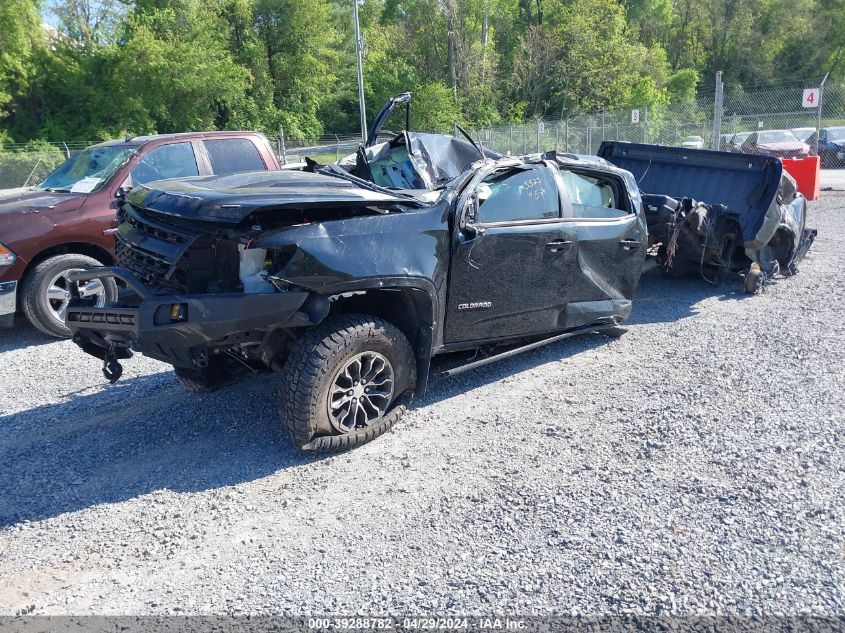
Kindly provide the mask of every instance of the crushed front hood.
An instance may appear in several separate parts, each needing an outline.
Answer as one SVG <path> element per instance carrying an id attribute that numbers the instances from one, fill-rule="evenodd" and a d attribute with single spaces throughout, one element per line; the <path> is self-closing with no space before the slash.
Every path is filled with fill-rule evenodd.
<path id="1" fill-rule="evenodd" d="M 209 176 L 159 181 L 135 188 L 128 194 L 127 199 L 130 204 L 164 214 L 195 220 L 237 224 L 256 211 L 284 214 L 285 210 L 348 207 L 365 207 L 371 205 L 414 204 L 408 197 L 353 182 L 342 177 L 310 172 L 287 170 L 272 172 L 253 172 L 220 176 Z"/>

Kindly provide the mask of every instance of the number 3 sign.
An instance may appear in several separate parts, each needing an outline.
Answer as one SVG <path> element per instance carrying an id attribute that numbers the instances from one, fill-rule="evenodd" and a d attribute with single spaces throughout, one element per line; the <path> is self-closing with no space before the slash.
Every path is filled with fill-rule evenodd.
<path id="1" fill-rule="evenodd" d="M 819 92 L 819 88 L 808 88 L 803 91 L 802 105 L 806 108 L 814 108 L 818 106 Z"/>

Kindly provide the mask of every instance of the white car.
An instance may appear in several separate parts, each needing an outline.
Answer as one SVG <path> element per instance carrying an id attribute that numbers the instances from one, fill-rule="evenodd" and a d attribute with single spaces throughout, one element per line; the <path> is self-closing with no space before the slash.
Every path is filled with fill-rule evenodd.
<path id="1" fill-rule="evenodd" d="M 804 142 L 809 142 L 808 140 L 817 130 L 813 127 L 802 127 L 798 128 L 794 128 L 791 130 L 795 135 L 798 139 Z"/>
<path id="2" fill-rule="evenodd" d="M 704 149 L 704 139 L 700 136 L 689 136 L 684 139 L 681 145 L 686 148 L 697 149 Z"/>

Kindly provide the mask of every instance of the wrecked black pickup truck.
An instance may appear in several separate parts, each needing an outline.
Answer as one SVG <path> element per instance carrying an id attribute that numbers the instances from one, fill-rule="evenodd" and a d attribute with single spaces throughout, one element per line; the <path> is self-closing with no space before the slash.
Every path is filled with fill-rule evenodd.
<path id="1" fill-rule="evenodd" d="M 600 157 L 633 174 L 643 195 L 644 214 L 648 224 L 650 252 L 654 253 L 656 263 L 673 275 L 699 274 L 706 282 L 717 284 L 733 271 L 744 276 L 745 291 L 752 293 L 760 289 L 763 283 L 778 275 L 790 276 L 797 272 L 797 264 L 805 255 L 816 236 L 816 230 L 806 228 L 807 210 L 806 198 L 797 191 L 795 182 L 775 157 L 609 141 L 604 141 L 597 153 Z"/>
<path id="2" fill-rule="evenodd" d="M 461 130 L 465 138 L 408 131 L 410 94 L 393 97 L 375 120 L 366 143 L 353 155 L 327 167 L 308 161 L 305 170 L 161 181 L 131 190 L 121 207 L 116 252 L 118 266 L 74 273 L 74 281 L 114 277 L 124 289 L 117 302 L 98 308 L 76 298 L 67 311 L 67 324 L 80 348 L 103 361 L 103 372 L 112 382 L 120 377 L 122 360 L 137 352 L 172 364 L 180 381 L 191 391 L 215 388 L 239 372 L 271 370 L 281 377 L 280 415 L 295 445 L 303 450 L 335 451 L 367 442 L 390 428 L 404 413 L 413 395 L 425 391 L 432 356 L 462 352 L 470 359 L 443 373 L 449 375 L 586 331 L 620 336 L 650 247 L 658 262 L 674 273 L 695 270 L 709 279 L 725 270 L 745 270 L 747 280 L 792 271 L 815 235 L 804 228 L 806 206 L 775 159 L 621 143 L 603 144 L 600 158 L 550 152 L 514 158 L 490 152 Z M 387 116 L 400 104 L 405 104 L 405 130 L 377 143 Z"/>
<path id="3" fill-rule="evenodd" d="M 480 351 L 474 360 L 451 371 L 472 367 L 499 357 L 588 331 L 620 335 L 644 264 L 648 233 L 635 180 L 626 172 L 605 162 L 551 153 L 520 158 L 501 157 L 468 139 L 404 131 L 376 144 L 384 116 L 379 117 L 357 154 L 328 167 L 309 163 L 307 170 L 162 181 L 131 190 L 122 206 L 116 253 L 118 266 L 76 273 L 77 280 L 112 277 L 126 285 L 118 302 L 99 308 L 74 300 L 66 316 L 76 344 L 103 361 L 107 378 L 119 378 L 121 361 L 136 351 L 171 364 L 188 389 L 205 390 L 223 382 L 238 368 L 276 371 L 280 376 L 279 402 L 282 420 L 297 447 L 308 450 L 337 450 L 367 442 L 391 427 L 404 412 L 413 394 L 425 391 L 431 357 L 449 352 Z M 399 95 L 385 109 L 408 102 L 408 95 Z"/>

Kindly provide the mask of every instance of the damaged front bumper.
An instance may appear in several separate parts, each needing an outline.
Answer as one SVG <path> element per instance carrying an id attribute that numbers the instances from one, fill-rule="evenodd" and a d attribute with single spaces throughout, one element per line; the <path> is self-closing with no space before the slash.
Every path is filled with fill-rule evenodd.
<path id="1" fill-rule="evenodd" d="M 321 300 L 306 292 L 252 294 L 234 293 L 226 294 L 158 295 L 152 293 L 128 270 L 117 267 L 101 267 L 72 273 L 71 281 L 79 282 L 109 277 L 122 281 L 129 290 L 118 302 L 101 308 L 85 305 L 75 299 L 68 308 L 66 322 L 72 333 L 73 341 L 87 353 L 104 361 L 104 373 L 113 382 L 120 376 L 119 359 L 130 357 L 134 351 L 179 367 L 201 368 L 207 364 L 210 353 L 245 343 L 260 343 L 266 332 L 279 327 L 294 327 L 311 325 L 320 312 L 328 309 L 314 304 Z"/>

